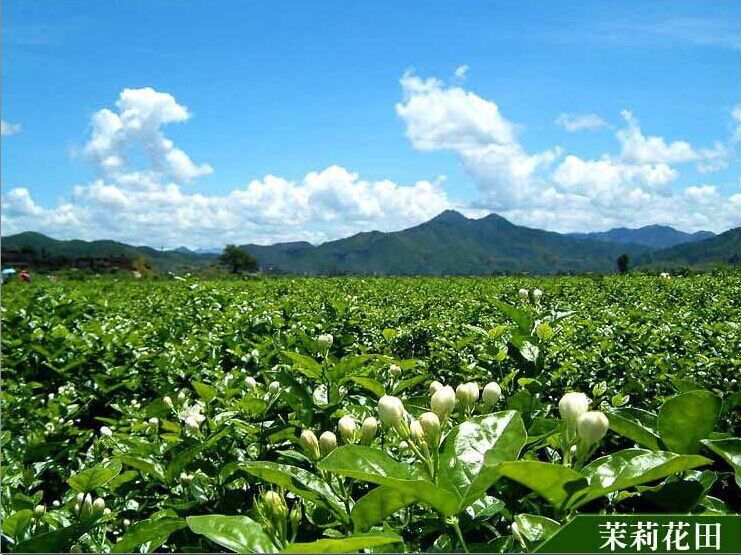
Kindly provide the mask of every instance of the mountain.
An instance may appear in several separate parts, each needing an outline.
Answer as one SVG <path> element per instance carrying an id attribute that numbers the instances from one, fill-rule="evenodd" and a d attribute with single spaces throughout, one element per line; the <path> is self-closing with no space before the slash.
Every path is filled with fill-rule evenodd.
<path id="1" fill-rule="evenodd" d="M 700 231 L 691 234 L 680 231 L 668 226 L 656 225 L 651 225 L 633 229 L 622 227 L 603 232 L 581 233 L 570 233 L 570 237 L 626 244 L 630 243 L 642 245 L 657 249 L 667 248 L 680 244 L 700 241 L 716 236 L 710 231 Z"/>
<path id="2" fill-rule="evenodd" d="M 690 266 L 700 269 L 722 264 L 741 265 L 741 227 L 737 227 L 702 241 L 677 245 L 669 248 L 653 251 L 642 256 L 636 261 L 638 265 L 669 269 L 673 267 Z"/>
<path id="3" fill-rule="evenodd" d="M 306 242 L 284 243 L 270 246 L 246 245 L 241 246 L 256 258 L 262 267 L 289 273 L 328 274 L 346 273 L 369 274 L 428 274 L 432 275 L 475 274 L 487 274 L 503 272 L 524 272 L 548 274 L 561 272 L 614 271 L 616 258 L 625 251 L 632 257 L 647 253 L 649 248 L 643 245 L 606 243 L 515 225 L 495 213 L 480 219 L 470 219 L 457 212 L 448 210 L 427 222 L 398 232 L 384 233 L 376 231 L 360 233 L 350 237 L 314 246 Z"/>
<path id="4" fill-rule="evenodd" d="M 85 241 L 79 240 L 57 240 L 35 232 L 25 232 L 2 238 L 1 248 L 3 265 L 27 265 L 31 267 L 54 269 L 58 267 L 74 266 L 79 267 L 120 267 L 129 268 L 135 259 L 145 257 L 152 267 L 160 271 L 170 271 L 204 267 L 209 265 L 216 259 L 216 255 L 203 255 L 181 248 L 175 250 L 163 251 L 144 246 L 138 247 L 110 240 Z"/>
<path id="5" fill-rule="evenodd" d="M 422 224 L 396 232 L 366 232 L 315 246 L 307 242 L 281 243 L 267 246 L 249 244 L 241 246 L 255 257 L 263 269 L 279 273 L 320 275 L 324 274 L 437 275 L 478 275 L 525 272 L 536 274 L 595 272 L 615 272 L 617 256 L 627 252 L 633 266 L 669 268 L 679 266 L 707 267 L 723 263 L 739 264 L 741 244 L 741 227 L 718 235 L 657 250 L 644 244 L 651 237 L 668 237 L 670 232 L 695 238 L 698 234 L 686 234 L 661 226 L 650 226 L 636 230 L 612 230 L 603 234 L 567 235 L 516 225 L 494 213 L 480 219 L 470 219 L 455 211 L 449 210 Z M 152 267 L 160 271 L 179 271 L 205 268 L 216 262 L 219 254 L 193 251 L 183 247 L 167 251 L 129 245 L 114 241 L 59 241 L 33 231 L 2 238 L 2 260 L 4 265 L 24 265 L 39 269 L 52 269 L 71 266 L 97 268 L 116 267 L 131 268 L 134 260 L 144 256 Z M 618 240 L 596 239 L 615 231 Z M 636 242 L 625 242 L 633 237 Z"/>

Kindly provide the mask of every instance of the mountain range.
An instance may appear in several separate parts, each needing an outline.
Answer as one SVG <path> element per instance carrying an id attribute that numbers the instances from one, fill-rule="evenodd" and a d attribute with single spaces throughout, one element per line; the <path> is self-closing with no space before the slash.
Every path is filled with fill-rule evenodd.
<path id="1" fill-rule="evenodd" d="M 427 222 L 396 232 L 365 232 L 315 246 L 307 242 L 280 243 L 268 246 L 249 244 L 240 246 L 256 258 L 263 269 L 279 273 L 306 274 L 480 275 L 526 272 L 536 274 L 595 272 L 614 272 L 616 258 L 623 253 L 630 255 L 631 267 L 646 266 L 666 268 L 685 266 L 704 268 L 717 264 L 741 264 L 741 228 L 735 228 L 716 236 L 710 232 L 684 233 L 667 226 L 654 225 L 636 229 L 618 228 L 606 232 L 564 234 L 516 225 L 495 213 L 479 219 L 470 219 L 455 211 L 447 210 Z M 59 241 L 34 232 L 27 232 L 2 238 L 3 261 L 10 260 L 24 249 L 68 258 L 98 256 L 145 257 L 154 268 L 163 271 L 205 268 L 217 260 L 217 251 L 206 249 L 195 251 L 182 247 L 174 250 L 161 251 L 147 247 L 137 247 L 113 241 Z"/>

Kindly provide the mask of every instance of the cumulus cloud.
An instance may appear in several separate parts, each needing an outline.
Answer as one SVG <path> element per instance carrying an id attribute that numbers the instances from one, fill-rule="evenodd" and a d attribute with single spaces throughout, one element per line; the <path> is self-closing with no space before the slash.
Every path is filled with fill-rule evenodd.
<path id="1" fill-rule="evenodd" d="M 112 177 L 131 170 L 129 158 L 130 148 L 139 146 L 150 160 L 152 171 L 180 182 L 188 182 L 200 176 L 212 173 L 213 169 L 207 164 L 195 164 L 184 151 L 174 146 L 173 142 L 162 133 L 161 129 L 164 125 L 186 121 L 191 117 L 187 108 L 179 104 L 172 95 L 149 88 L 123 89 L 116 104 L 117 110 L 101 109 L 93 115 L 91 123 L 91 137 L 82 151 L 98 168 L 103 175 Z"/>
<path id="2" fill-rule="evenodd" d="M 595 131 L 607 126 L 607 122 L 598 115 L 594 113 L 586 114 L 575 114 L 563 113 L 556 119 L 555 123 L 570 132 L 591 131 Z"/>
<path id="3" fill-rule="evenodd" d="M 3 223 L 6 231 L 11 233 L 32 228 L 55 236 L 93 238 L 107 237 L 129 242 L 173 246 L 183 245 L 198 247 L 220 245 L 227 241 L 267 243 L 299 239 L 320 242 L 371 229 L 396 230 L 425 221 L 452 205 L 439 183 L 420 181 L 412 185 L 403 186 L 388 180 L 368 181 L 342 167 L 334 165 L 319 171 L 310 172 L 297 182 L 271 174 L 221 196 L 187 193 L 178 184 L 157 182 L 150 173 L 130 174 L 126 180 L 108 181 L 102 179 L 74 189 L 74 204 L 45 209 L 36 204 L 26 189 L 12 189 L 3 200 Z"/>
<path id="4" fill-rule="evenodd" d="M 517 140 L 515 125 L 504 117 L 496 104 L 458 86 L 446 87 L 442 81 L 434 78 L 424 79 L 407 72 L 400 80 L 404 100 L 396 105 L 396 113 L 405 122 L 407 135 L 414 147 L 422 151 L 451 150 L 458 154 L 465 169 L 477 182 L 492 206 L 500 208 L 512 200 L 529 195 L 532 183 L 539 171 L 549 166 L 562 153 L 558 147 L 535 154 L 528 153 Z"/>
<path id="5" fill-rule="evenodd" d="M 8 136 L 13 135 L 21 131 L 22 127 L 19 123 L 12 123 L 5 120 L 0 120 L 0 136 Z"/>
<path id="6" fill-rule="evenodd" d="M 477 210 L 492 209 L 517 223 L 559 231 L 606 229 L 613 226 L 665 223 L 688 229 L 708 228 L 718 231 L 740 224 L 741 195 L 723 197 L 712 184 L 676 191 L 674 185 L 680 174 L 678 166 L 694 162 L 702 173 L 724 168 L 727 148 L 720 142 L 709 148 L 696 148 L 686 141 L 669 142 L 659 136 L 644 135 L 636 118 L 628 111 L 621 112 L 626 125 L 615 133 L 621 151 L 616 154 L 605 154 L 598 159 L 584 159 L 571 153 L 561 159 L 562 149 L 557 147 L 531 154 L 516 136 L 517 125 L 506 118 L 496 103 L 457 86 L 449 86 L 435 78 L 423 78 L 407 73 L 401 79 L 403 101 L 397 104 L 396 111 L 405 123 L 407 135 L 415 148 L 425 151 L 446 149 L 457 153 L 464 168 L 478 186 L 482 198 L 473 204 Z M 559 123 L 574 130 L 598 124 L 597 115 L 579 116 L 562 114 Z M 733 113 L 741 123 L 741 108 Z"/>
<path id="7" fill-rule="evenodd" d="M 454 72 L 454 78 L 459 80 L 463 80 L 465 77 L 469 69 L 469 67 L 466 63 L 457 67 Z"/>

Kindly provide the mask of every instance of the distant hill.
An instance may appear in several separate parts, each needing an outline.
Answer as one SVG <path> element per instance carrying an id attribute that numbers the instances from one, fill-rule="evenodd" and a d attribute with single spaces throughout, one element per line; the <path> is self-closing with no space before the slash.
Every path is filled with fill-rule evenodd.
<path id="1" fill-rule="evenodd" d="M 595 272 L 606 273 L 616 271 L 616 258 L 623 253 L 630 255 L 631 267 L 654 267 L 669 268 L 679 266 L 707 267 L 717 264 L 739 264 L 741 240 L 738 227 L 717 236 L 704 232 L 709 238 L 703 240 L 701 234 L 686 234 L 664 226 L 650 226 L 633 230 L 622 228 L 595 234 L 562 234 L 516 225 L 494 213 L 480 219 L 470 219 L 455 211 L 449 210 L 422 224 L 396 232 L 366 232 L 315 246 L 307 242 L 280 243 L 268 246 L 249 244 L 240 246 L 256 258 L 263 270 L 278 273 L 319 275 L 348 274 L 411 275 L 485 275 L 503 273 L 523 273 L 542 274 Z M 147 247 L 137 247 L 114 241 L 60 241 L 38 233 L 28 232 L 2 238 L 2 265 L 25 265 L 40 269 L 64 267 L 100 268 L 114 267 L 131 268 L 134 260 L 144 256 L 157 271 L 186 271 L 208 267 L 218 259 L 218 252 L 195 251 L 182 247 L 172 250 L 162 251 Z M 691 238 L 686 242 L 663 249 L 652 248 L 645 243 L 671 242 L 679 237 Z M 610 233 L 616 240 L 605 239 Z"/>
<path id="2" fill-rule="evenodd" d="M 636 261 L 638 265 L 658 267 L 668 269 L 673 267 L 688 266 L 700 269 L 722 264 L 727 264 L 741 266 L 741 227 L 737 227 L 702 241 L 677 245 L 669 248 L 653 251 L 642 256 Z"/>
<path id="3" fill-rule="evenodd" d="M 644 227 L 633 229 L 622 227 L 603 232 L 581 233 L 570 233 L 571 237 L 626 244 L 637 244 L 646 246 L 656 249 L 668 248 L 680 244 L 700 241 L 716 236 L 710 231 L 700 231 L 691 234 L 680 231 L 668 226 L 656 225 L 650 225 Z"/>
<path id="4" fill-rule="evenodd" d="M 25 265 L 46 269 L 55 269 L 59 267 L 98 268 L 114 267 L 129 268 L 137 258 L 144 257 L 157 271 L 170 271 L 206 267 L 216 259 L 216 255 L 199 254 L 183 249 L 163 251 L 144 246 L 138 247 L 110 240 L 87 241 L 77 240 L 57 240 L 35 232 L 24 232 L 2 238 L 1 248 L 3 265 Z"/>
<path id="5" fill-rule="evenodd" d="M 411 228 L 392 233 L 367 232 L 316 246 L 303 242 L 278 244 L 270 246 L 246 245 L 241 246 L 256 257 L 262 267 L 292 273 L 325 274 L 353 273 L 366 274 L 428 274 L 432 275 L 487 274 L 506 272 L 526 272 L 542 274 L 591 271 L 610 272 L 615 269 L 615 259 L 624 251 L 635 257 L 650 250 L 642 245 L 604 243 L 515 225 L 495 213 L 480 219 L 470 219 L 455 211 L 448 210 L 429 221 Z"/>

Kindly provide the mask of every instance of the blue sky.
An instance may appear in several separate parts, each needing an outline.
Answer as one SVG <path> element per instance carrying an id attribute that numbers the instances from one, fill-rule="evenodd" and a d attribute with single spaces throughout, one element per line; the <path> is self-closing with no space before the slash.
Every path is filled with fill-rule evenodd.
<path id="1" fill-rule="evenodd" d="M 218 246 L 227 240 L 266 242 L 304 238 L 316 242 L 367 229 L 398 229 L 422 221 L 440 209 L 455 207 L 473 216 L 496 210 L 517 223 L 565 231 L 665 223 L 689 230 L 708 228 L 718 231 L 739 223 L 739 114 L 739 26 L 741 7 L 737 2 L 428 2 L 424 3 L 173 1 L 67 2 L 26 1 L 4 4 L 2 27 L 2 166 L 4 234 L 33 228 L 59 237 L 110 238 L 152 244 Z M 131 130 L 115 136 L 116 156 L 125 154 L 126 162 L 112 170 L 101 166 L 101 151 L 90 146 L 94 115 L 105 108 L 124 117 L 116 104 L 125 89 L 149 91 L 126 105 L 140 117 L 178 105 L 188 114 L 157 120 L 146 136 Z M 154 135 L 171 144 L 194 164 L 186 173 L 162 170 L 169 147 L 150 143 Z M 557 123 L 561 121 L 584 123 L 578 132 Z"/>

